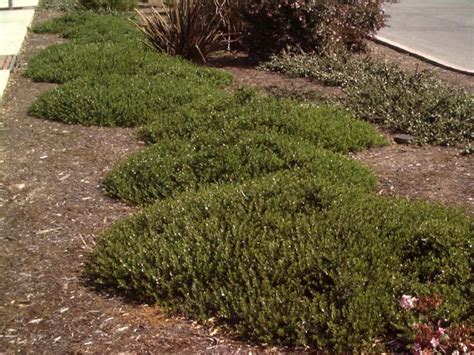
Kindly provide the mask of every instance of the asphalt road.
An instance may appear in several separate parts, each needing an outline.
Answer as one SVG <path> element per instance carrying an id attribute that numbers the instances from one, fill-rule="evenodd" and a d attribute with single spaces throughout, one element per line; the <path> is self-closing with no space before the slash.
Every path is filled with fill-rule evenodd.
<path id="1" fill-rule="evenodd" d="M 390 16 L 388 20 L 388 26 L 384 28 L 378 33 L 377 37 L 400 45 L 428 58 L 456 68 L 474 72 L 474 0 L 400 0 L 399 3 L 385 5 L 386 13 Z"/>

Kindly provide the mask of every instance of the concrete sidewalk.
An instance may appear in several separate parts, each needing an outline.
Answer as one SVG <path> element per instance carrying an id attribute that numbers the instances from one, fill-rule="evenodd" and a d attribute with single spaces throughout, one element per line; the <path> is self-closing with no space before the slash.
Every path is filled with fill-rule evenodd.
<path id="1" fill-rule="evenodd" d="M 20 51 L 24 39 L 27 33 L 27 30 L 33 19 L 34 13 L 34 9 L 25 9 L 3 10 L 8 7 L 8 0 L 0 0 L 0 27 L 0 58 L 8 56 L 17 55 Z M 0 100 L 7 85 L 10 72 L 7 68 L 0 70 Z M 32 7 L 37 6 L 39 0 L 13 0 L 14 7 Z"/>
<path id="2" fill-rule="evenodd" d="M 474 73 L 474 0 L 400 0 L 399 3 L 385 5 L 386 13 L 390 16 L 387 27 L 383 28 L 377 35 L 377 39 L 388 44 L 453 69 L 467 72 Z"/>

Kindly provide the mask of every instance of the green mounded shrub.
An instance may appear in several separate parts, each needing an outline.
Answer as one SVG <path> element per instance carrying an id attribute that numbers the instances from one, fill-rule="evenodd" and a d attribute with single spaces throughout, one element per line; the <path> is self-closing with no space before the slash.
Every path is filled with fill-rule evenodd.
<path id="1" fill-rule="evenodd" d="M 157 120 L 142 128 L 139 133 L 142 139 L 149 143 L 154 143 L 164 138 L 187 138 L 198 132 L 215 129 L 225 128 L 230 131 L 237 129 L 254 130 L 265 130 L 269 128 L 276 130 L 282 133 L 298 136 L 310 141 L 316 146 L 322 148 L 343 153 L 386 144 L 385 139 L 370 125 L 352 118 L 350 114 L 333 106 L 323 105 L 318 107 L 301 105 L 294 101 L 263 97 L 246 90 L 224 100 L 216 101 L 205 106 L 196 106 L 192 109 L 163 115 Z"/>
<path id="2" fill-rule="evenodd" d="M 147 123 L 158 118 L 163 114 L 192 108 L 192 104 L 201 105 L 210 98 L 225 96 L 223 91 L 204 85 L 197 85 L 186 80 L 180 80 L 165 76 L 137 76 L 109 75 L 101 77 L 99 81 L 94 77 L 87 77 L 75 80 L 40 95 L 29 108 L 29 114 L 37 117 L 69 123 L 88 125 L 133 127 Z"/>
<path id="3" fill-rule="evenodd" d="M 148 50 L 138 42 L 127 42 L 119 43 L 109 42 L 80 44 L 72 42 L 49 47 L 30 59 L 25 75 L 35 81 L 62 83 L 78 78 L 93 77 L 98 80 L 101 75 L 113 74 L 128 75 L 163 75 L 162 80 L 169 80 L 175 78 L 192 81 L 196 85 L 203 83 L 208 83 L 221 87 L 228 85 L 232 82 L 232 75 L 220 70 L 200 67 L 181 59 L 161 54 Z"/>
<path id="4" fill-rule="evenodd" d="M 120 11 L 119 12 L 131 11 L 137 7 L 137 0 L 79 0 L 80 5 L 84 8 L 90 10 Z"/>
<path id="5" fill-rule="evenodd" d="M 367 58 L 361 58 L 342 53 L 323 56 L 316 56 L 308 54 L 296 55 L 286 54 L 273 58 L 262 67 L 266 69 L 285 73 L 290 75 L 307 77 L 329 85 L 342 85 L 345 96 L 342 102 L 359 118 L 378 124 L 395 132 L 403 132 L 414 136 L 416 142 L 447 145 L 472 142 L 474 129 L 474 100 L 472 96 L 460 89 L 454 88 L 437 80 L 427 72 L 408 73 L 396 66 L 378 62 Z"/>
<path id="6" fill-rule="evenodd" d="M 173 312 L 204 321 L 213 318 L 219 323 L 227 325 L 243 337 L 272 344 L 313 346 L 335 351 L 356 350 L 381 351 L 386 343 L 407 345 L 412 333 L 413 315 L 400 307 L 398 301 L 402 294 L 421 295 L 439 294 L 444 301 L 436 312 L 450 324 L 463 321 L 470 316 L 469 305 L 472 298 L 472 245 L 473 223 L 460 212 L 424 203 L 378 197 L 348 190 L 334 182 L 303 170 L 293 170 L 273 174 L 236 185 L 218 185 L 158 202 L 134 216 L 119 222 L 105 232 L 87 265 L 87 272 L 93 283 L 100 287 L 114 288 L 138 300 L 152 303 L 156 302 Z"/>
<path id="7" fill-rule="evenodd" d="M 104 42 L 108 41 L 117 42 L 132 40 L 138 41 L 144 38 L 129 19 L 124 17 L 110 14 L 100 14 L 92 12 L 76 11 L 64 15 L 35 25 L 31 28 L 34 33 L 53 33 L 58 34 L 65 38 L 73 40 L 77 42 Z"/>
<path id="8" fill-rule="evenodd" d="M 144 150 L 134 154 L 114 168 L 107 176 L 104 182 L 106 192 L 111 196 L 137 203 L 148 203 L 175 195 L 186 190 L 196 190 L 213 183 L 236 183 L 277 171 L 292 169 L 306 169 L 316 176 L 320 176 L 368 191 L 374 189 L 376 178 L 370 171 L 359 163 L 325 150 L 318 150 L 315 146 L 300 138 L 280 134 L 270 131 L 263 133 L 247 131 L 240 132 L 216 130 L 202 133 L 190 139 L 180 140 L 164 140 Z"/>
<path id="9" fill-rule="evenodd" d="M 79 6 L 78 0 L 40 0 L 38 5 L 37 10 L 46 11 L 44 10 L 53 11 L 60 11 L 64 12 L 68 11 L 72 11 L 76 10 Z"/>

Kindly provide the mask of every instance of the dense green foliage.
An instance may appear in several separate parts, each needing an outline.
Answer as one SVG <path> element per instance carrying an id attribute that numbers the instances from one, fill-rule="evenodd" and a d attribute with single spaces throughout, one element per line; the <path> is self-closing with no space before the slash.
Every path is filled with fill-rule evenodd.
<path id="1" fill-rule="evenodd" d="M 116 43 L 108 41 L 100 43 L 78 43 L 74 42 L 52 46 L 33 57 L 29 62 L 26 75 L 35 81 L 62 83 L 78 78 L 83 78 L 87 76 L 96 78 L 104 74 L 127 75 L 141 75 L 145 76 L 156 75 L 163 75 L 170 79 L 178 78 L 190 81 L 197 85 L 203 83 L 210 83 L 220 86 L 229 85 L 232 81 L 232 76 L 222 71 L 195 66 L 187 61 L 157 53 L 147 49 L 139 43 L 127 42 Z"/>
<path id="2" fill-rule="evenodd" d="M 37 10 L 46 10 L 61 11 L 63 12 L 68 11 L 72 11 L 76 10 L 79 6 L 78 0 L 40 0 L 38 6 Z"/>
<path id="3" fill-rule="evenodd" d="M 87 125 L 134 127 L 158 119 L 163 115 L 177 111 L 191 109 L 193 105 L 202 105 L 210 98 L 217 98 L 224 95 L 220 90 L 204 85 L 197 85 L 191 81 L 174 79 L 169 81 L 166 76 L 137 76 L 109 75 L 101 77 L 99 81 L 94 77 L 86 77 L 69 82 L 57 88 L 40 95 L 30 107 L 29 114 L 38 117 L 70 123 L 77 123 Z"/>
<path id="4" fill-rule="evenodd" d="M 79 0 L 80 5 L 84 8 L 90 10 L 120 11 L 119 12 L 131 11 L 137 7 L 137 0 Z"/>
<path id="5" fill-rule="evenodd" d="M 440 82 L 426 72 L 419 72 L 412 74 L 402 70 L 396 66 L 377 62 L 371 59 L 355 57 L 345 54 L 318 56 L 305 54 L 301 55 L 286 54 L 274 58 L 263 66 L 266 69 L 285 73 L 290 75 L 307 77 L 329 85 L 341 85 L 346 95 L 343 103 L 359 118 L 376 123 L 393 131 L 412 134 L 417 142 L 448 145 L 458 143 L 471 143 L 473 139 L 474 125 L 474 101 L 472 96 L 462 90 Z"/>
<path id="6" fill-rule="evenodd" d="M 140 135 L 146 142 L 155 143 L 164 138 L 189 137 L 196 132 L 224 128 L 230 132 L 237 129 L 254 130 L 266 130 L 270 128 L 279 132 L 304 138 L 318 147 L 344 153 L 361 150 L 365 148 L 384 145 L 385 141 L 383 137 L 375 133 L 374 129 L 368 124 L 355 120 L 346 112 L 341 109 L 325 105 L 317 107 L 298 105 L 293 101 L 262 97 L 251 91 L 245 90 L 224 99 L 206 101 L 206 106 L 196 106 L 192 109 L 162 115 L 159 120 L 154 121 L 140 130 Z"/>
<path id="7" fill-rule="evenodd" d="M 86 42 L 86 43 L 111 41 L 116 42 L 121 42 L 130 40 L 134 40 L 142 38 L 140 32 L 135 29 L 131 21 L 127 20 L 125 17 L 111 14 L 99 14 L 92 12 L 77 11 L 65 14 L 65 15 L 37 24 L 32 27 L 32 31 L 36 33 L 56 33 L 67 39 L 72 39 L 77 42 Z"/>
<path id="8" fill-rule="evenodd" d="M 326 53 L 322 55 L 284 53 L 277 56 L 272 56 L 268 62 L 261 64 L 261 68 L 272 71 L 278 72 L 297 77 L 305 77 L 319 82 L 326 85 L 335 86 L 345 86 L 350 77 L 356 77 L 365 72 L 369 71 L 372 63 L 355 56 L 351 56 L 343 51 L 335 53 Z"/>
<path id="9" fill-rule="evenodd" d="M 87 267 L 88 272 L 96 285 L 116 288 L 136 299 L 148 302 L 158 302 L 173 311 L 204 321 L 212 317 L 234 329 L 240 335 L 266 343 L 308 345 L 341 351 L 365 348 L 372 352 L 377 341 L 382 348 L 385 341 L 398 335 L 400 341 L 408 342 L 414 318 L 398 306 L 398 297 L 405 293 L 419 295 L 436 293 L 442 296 L 444 302 L 438 312 L 448 323 L 468 319 L 472 279 L 472 222 L 460 212 L 432 205 L 378 197 L 345 189 L 344 182 L 330 181 L 302 170 L 291 170 L 248 181 L 239 185 L 219 185 L 156 203 L 138 214 L 111 227 L 103 236 Z"/>
<path id="10" fill-rule="evenodd" d="M 306 169 L 314 176 L 321 176 L 328 180 L 344 182 L 348 186 L 359 187 L 371 192 L 375 184 L 375 178 L 370 171 L 356 162 L 330 152 L 318 150 L 315 146 L 302 139 L 271 132 L 258 133 L 251 131 L 215 131 L 204 132 L 187 140 L 163 140 L 147 149 L 132 155 L 109 173 L 104 183 L 107 192 L 112 196 L 138 203 L 148 203 L 175 195 L 179 192 L 199 189 L 211 183 L 236 183 L 282 170 L 297 169 Z"/>
<path id="11" fill-rule="evenodd" d="M 366 75 L 362 75 L 350 82 L 345 91 L 347 95 L 346 104 L 357 117 L 382 125 L 395 132 L 403 132 L 413 135 L 419 143 L 427 143 L 447 145 L 453 145 L 458 142 L 467 144 L 472 143 L 474 136 L 474 98 L 462 90 L 446 85 L 435 79 L 425 72 L 410 74 L 390 65 L 372 66 L 372 71 Z"/>

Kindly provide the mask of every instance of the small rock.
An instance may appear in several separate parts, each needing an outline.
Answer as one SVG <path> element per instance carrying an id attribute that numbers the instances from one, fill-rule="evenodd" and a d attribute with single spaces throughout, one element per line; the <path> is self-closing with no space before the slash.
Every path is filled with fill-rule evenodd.
<path id="1" fill-rule="evenodd" d="M 394 140 L 397 144 L 409 144 L 413 141 L 413 137 L 411 135 L 405 134 L 397 134 L 393 136 Z"/>

